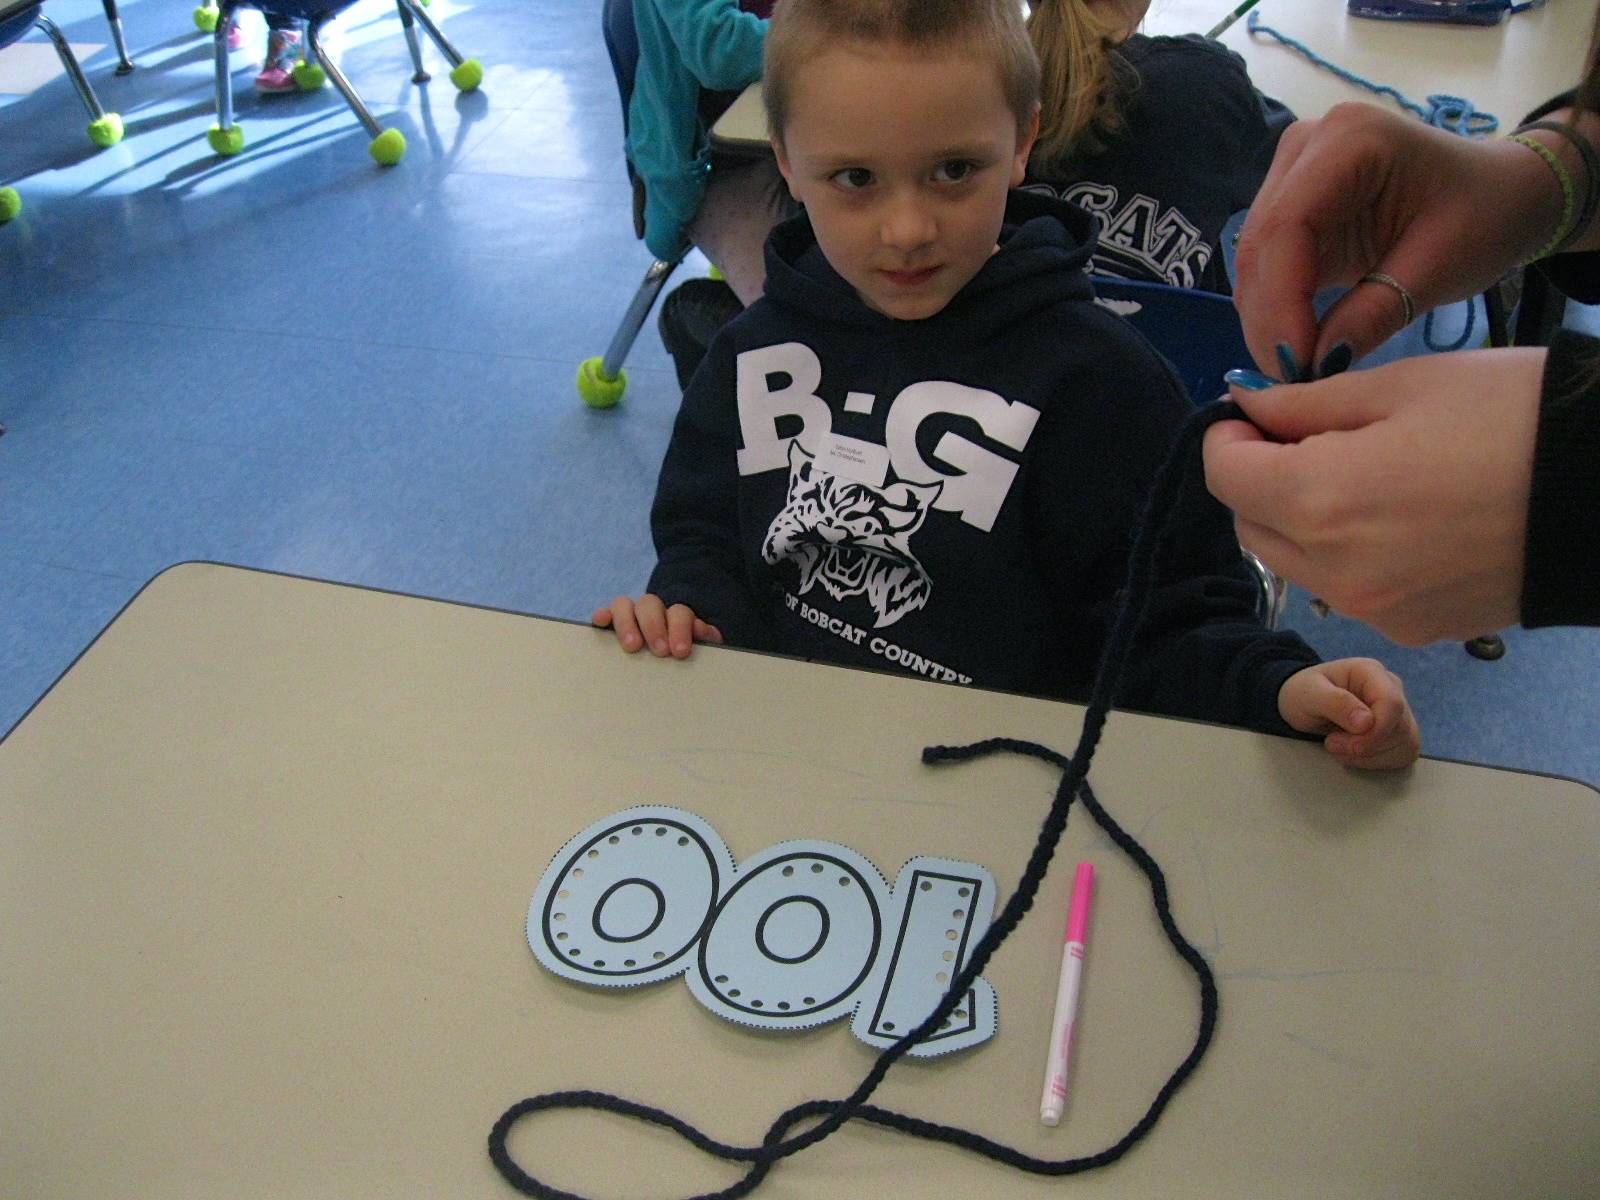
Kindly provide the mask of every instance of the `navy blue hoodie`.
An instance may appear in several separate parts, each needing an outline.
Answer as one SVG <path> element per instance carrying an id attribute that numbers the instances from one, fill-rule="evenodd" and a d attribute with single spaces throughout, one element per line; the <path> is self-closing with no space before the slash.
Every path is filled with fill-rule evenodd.
<path id="1" fill-rule="evenodd" d="M 942 312 L 921 321 L 898 321 L 867 308 L 824 259 L 805 215 L 778 226 L 767 243 L 767 295 L 719 333 L 685 395 L 661 472 L 651 520 L 658 558 L 648 589 L 717 625 L 730 643 L 838 663 L 903 670 L 929 678 L 1073 699 L 1086 697 L 1146 491 L 1190 402 L 1163 359 L 1119 317 L 1095 305 L 1084 269 L 1093 246 L 1093 220 L 1084 210 L 1044 197 L 1013 191 L 998 251 Z M 1206 493 L 1196 470 L 1120 703 L 1127 707 L 1285 731 L 1275 700 L 1285 678 L 1318 659 L 1298 636 L 1266 631 L 1253 614 L 1255 589 L 1232 531 L 1231 515 Z"/>
<path id="2" fill-rule="evenodd" d="M 1135 34 L 1114 51 L 1139 77 L 1138 84 L 1119 100 L 1124 125 L 1100 151 L 1053 163 L 1035 153 L 1029 164 L 1026 187 L 1083 205 L 1096 214 L 1101 232 L 1092 269 L 1097 273 L 1228 294 L 1230 289 L 1221 244 L 1222 228 L 1233 214 L 1251 205 L 1271 163 L 1280 135 L 1294 117 L 1284 106 L 1255 90 L 1242 57 L 1221 44 L 1196 35 L 1154 38 Z"/>

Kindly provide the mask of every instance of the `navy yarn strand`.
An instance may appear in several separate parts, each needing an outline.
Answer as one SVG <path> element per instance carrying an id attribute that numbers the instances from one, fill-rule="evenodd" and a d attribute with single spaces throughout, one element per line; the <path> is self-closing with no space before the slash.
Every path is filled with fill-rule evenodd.
<path id="1" fill-rule="evenodd" d="M 1038 757 L 1062 770 L 1062 777 L 1020 882 L 932 1014 L 882 1052 L 857 1087 L 844 1099 L 803 1101 L 777 1116 L 758 1147 L 741 1147 L 719 1141 L 666 1111 L 607 1093 L 587 1090 L 546 1093 L 517 1102 L 496 1121 L 487 1140 L 490 1158 L 507 1182 L 524 1194 L 543 1200 L 588 1200 L 534 1178 L 512 1159 L 506 1144 L 511 1128 L 526 1115 L 558 1108 L 588 1108 L 616 1113 L 672 1130 L 712 1157 L 751 1164 L 745 1175 L 725 1189 L 693 1195 L 686 1200 L 735 1200 L 754 1191 L 776 1162 L 823 1140 L 849 1120 L 860 1120 L 967 1149 L 1023 1171 L 1046 1175 L 1074 1174 L 1103 1166 L 1121 1157 L 1153 1128 L 1162 1111 L 1199 1063 L 1214 1034 L 1219 1002 L 1214 976 L 1201 953 L 1185 939 L 1172 917 L 1165 879 L 1153 857 L 1100 806 L 1087 782 L 1087 773 L 1116 694 L 1154 582 L 1157 557 L 1175 519 L 1181 494 L 1197 464 L 1196 446 L 1205 429 L 1222 419 L 1246 419 L 1232 401 L 1219 401 L 1196 411 L 1179 431 L 1148 496 L 1130 554 L 1127 578 L 1097 668 L 1077 746 L 1070 759 L 1034 743 L 999 737 L 965 747 L 927 747 L 922 760 L 931 765 L 965 761 L 1001 750 Z M 1097 823 L 1148 878 L 1154 905 L 1166 936 L 1198 978 L 1202 1007 L 1195 1042 L 1139 1121 L 1113 1145 L 1093 1154 L 1065 1160 L 1040 1159 L 969 1131 L 880 1108 L 867 1102 L 888 1071 L 911 1047 L 936 1030 L 962 1000 L 995 951 L 1031 908 L 1066 825 L 1072 801 L 1080 795 Z M 806 1132 L 784 1139 L 795 1123 L 822 1118 Z"/>

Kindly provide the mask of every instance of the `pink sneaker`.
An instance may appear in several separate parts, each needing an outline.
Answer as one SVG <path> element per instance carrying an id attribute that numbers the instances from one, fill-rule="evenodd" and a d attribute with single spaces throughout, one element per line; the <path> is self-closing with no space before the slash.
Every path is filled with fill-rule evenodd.
<path id="1" fill-rule="evenodd" d="M 266 94 L 280 94 L 298 91 L 292 72 L 299 59 L 300 33 L 290 30 L 269 30 L 267 55 L 261 71 L 255 81 L 255 91 Z"/>
<path id="2" fill-rule="evenodd" d="M 236 21 L 230 23 L 227 35 L 227 45 L 230 50 L 238 50 L 243 44 L 243 33 Z"/>

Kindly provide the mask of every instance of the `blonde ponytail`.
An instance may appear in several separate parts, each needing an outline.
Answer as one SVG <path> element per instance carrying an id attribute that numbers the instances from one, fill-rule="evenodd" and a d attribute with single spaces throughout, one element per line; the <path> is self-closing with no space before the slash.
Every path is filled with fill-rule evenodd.
<path id="1" fill-rule="evenodd" d="M 1124 28 L 1117 18 L 1108 19 L 1093 12 L 1084 0 L 1038 0 L 1027 22 L 1029 36 L 1040 61 L 1042 104 L 1040 132 L 1032 155 L 1045 163 L 1064 161 L 1073 154 L 1098 151 L 1122 126 L 1118 100 L 1138 81 L 1132 69 L 1113 49 Z"/>

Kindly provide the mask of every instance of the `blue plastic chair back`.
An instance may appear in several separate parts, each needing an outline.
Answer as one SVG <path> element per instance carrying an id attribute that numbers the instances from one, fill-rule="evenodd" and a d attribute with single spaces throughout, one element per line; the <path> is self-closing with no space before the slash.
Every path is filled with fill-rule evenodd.
<path id="1" fill-rule="evenodd" d="M 1233 368 L 1254 366 L 1231 298 L 1219 294 L 1097 275 L 1090 276 L 1097 297 L 1126 318 L 1173 365 L 1194 403 L 1203 405 L 1227 393 L 1224 374 Z"/>
<path id="2" fill-rule="evenodd" d="M 17 41 L 31 29 L 42 7 L 42 0 L 23 0 L 23 3 L 0 3 L 0 47 L 8 46 Z"/>
<path id="3" fill-rule="evenodd" d="M 603 36 L 615 77 L 621 103 L 625 135 L 628 127 L 628 109 L 634 84 L 639 51 L 634 14 L 633 0 L 604 0 L 602 15 Z"/>
<path id="4" fill-rule="evenodd" d="M 1254 366 L 1231 298 L 1214 293 L 1096 275 L 1090 276 L 1097 299 L 1120 313 L 1172 364 L 1195 406 L 1207 404 L 1228 393 L 1223 377 L 1229 369 Z M 1257 613 L 1268 628 L 1277 627 L 1285 601 L 1284 585 L 1253 555 L 1245 551 L 1245 560 L 1258 586 Z"/>

